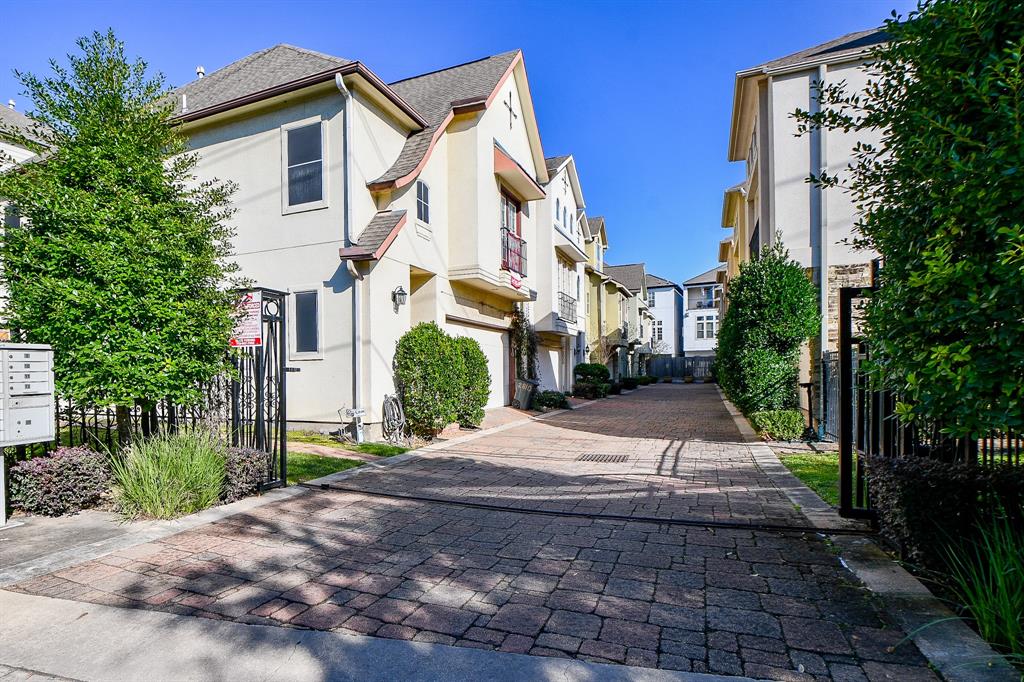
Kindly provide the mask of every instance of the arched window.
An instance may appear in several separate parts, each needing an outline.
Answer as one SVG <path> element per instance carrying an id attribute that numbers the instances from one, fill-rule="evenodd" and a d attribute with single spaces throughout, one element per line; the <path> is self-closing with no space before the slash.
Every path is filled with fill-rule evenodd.
<path id="1" fill-rule="evenodd" d="M 560 213 L 560 206 L 561 206 L 559 198 L 556 198 L 556 202 L 555 219 L 556 223 L 558 221 Z"/>

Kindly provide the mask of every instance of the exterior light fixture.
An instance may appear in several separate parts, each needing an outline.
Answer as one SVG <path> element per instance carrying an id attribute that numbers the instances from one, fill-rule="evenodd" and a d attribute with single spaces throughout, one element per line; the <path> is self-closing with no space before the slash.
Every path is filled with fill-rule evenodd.
<path id="1" fill-rule="evenodd" d="M 408 294 L 400 284 L 392 293 L 392 299 L 396 307 L 404 305 L 407 302 Z"/>

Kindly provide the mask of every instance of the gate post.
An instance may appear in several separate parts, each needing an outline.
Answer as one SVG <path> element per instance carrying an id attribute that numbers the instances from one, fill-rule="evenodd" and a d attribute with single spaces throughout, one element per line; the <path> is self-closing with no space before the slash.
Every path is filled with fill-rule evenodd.
<path id="1" fill-rule="evenodd" d="M 839 481 L 840 515 L 847 516 L 852 515 L 853 459 L 853 419 L 852 401 L 853 397 L 852 316 L 851 307 L 854 289 L 840 288 L 839 325 L 839 380 L 840 388 L 839 435 Z"/>

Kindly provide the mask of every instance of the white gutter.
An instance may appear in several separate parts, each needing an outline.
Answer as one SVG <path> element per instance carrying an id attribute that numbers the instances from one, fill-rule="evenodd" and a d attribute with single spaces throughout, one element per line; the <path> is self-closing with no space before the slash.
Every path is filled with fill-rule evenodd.
<path id="1" fill-rule="evenodd" d="M 344 83 L 343 77 L 340 73 L 335 75 L 335 85 L 345 100 L 343 126 L 343 164 L 344 244 L 347 249 L 354 243 L 353 231 L 351 170 L 352 142 L 353 96 Z M 352 373 L 353 388 L 352 395 L 352 409 L 358 411 L 362 402 L 362 283 L 363 275 L 354 261 L 350 259 L 346 261 L 347 270 L 353 279 L 352 290 L 352 344 L 353 350 Z M 353 435 L 358 442 L 363 442 L 361 417 L 355 416 L 353 420 Z"/>

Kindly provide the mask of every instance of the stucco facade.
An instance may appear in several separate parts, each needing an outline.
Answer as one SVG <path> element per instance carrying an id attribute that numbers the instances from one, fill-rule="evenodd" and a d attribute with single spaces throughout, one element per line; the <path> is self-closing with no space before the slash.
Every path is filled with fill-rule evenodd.
<path id="1" fill-rule="evenodd" d="M 651 333 L 652 355 L 657 356 L 679 357 L 683 356 L 683 324 L 685 312 L 685 304 L 682 289 L 677 285 L 661 278 L 653 278 L 649 276 L 647 281 L 648 303 L 652 318 L 652 329 Z"/>

